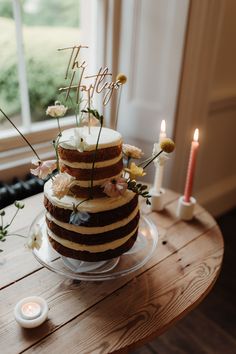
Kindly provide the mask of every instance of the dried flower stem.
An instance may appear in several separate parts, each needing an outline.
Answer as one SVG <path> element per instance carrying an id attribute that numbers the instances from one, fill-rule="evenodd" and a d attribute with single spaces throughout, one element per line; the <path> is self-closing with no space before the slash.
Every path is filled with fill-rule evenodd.
<path id="1" fill-rule="evenodd" d="M 138 164 L 137 166 L 140 167 L 144 164 L 150 161 L 153 157 L 151 156 L 149 157 L 143 161 Z"/>
<path id="2" fill-rule="evenodd" d="M 25 236 L 18 234 L 10 234 L 6 235 L 7 237 L 12 236 L 16 236 L 24 238 L 27 238 L 27 236 Z"/>
<path id="3" fill-rule="evenodd" d="M 76 205 L 75 206 L 76 211 L 80 205 L 87 201 L 91 199 L 90 197 L 88 198 L 87 198 L 83 200 Z"/>
<path id="4" fill-rule="evenodd" d="M 129 156 L 127 156 L 127 162 L 126 167 L 128 168 L 130 163 L 131 157 Z"/>
<path id="5" fill-rule="evenodd" d="M 162 150 L 159 152 L 152 158 L 143 166 L 143 170 L 144 169 L 152 162 L 164 151 Z"/>
<path id="6" fill-rule="evenodd" d="M 94 168 L 96 160 L 96 156 L 101 133 L 103 124 L 103 116 L 101 116 L 100 119 L 100 127 L 97 140 L 96 145 L 95 151 L 94 154 L 92 168 L 91 174 L 91 178 L 90 195 L 90 199 L 92 198 L 93 186 L 94 172 Z"/>
<path id="7" fill-rule="evenodd" d="M 76 105 L 75 111 L 76 125 L 78 128 L 79 124 L 77 111 L 77 109 L 79 106 L 78 102 Z"/>
<path id="8" fill-rule="evenodd" d="M 60 172 L 59 159 L 58 153 L 58 149 L 59 141 L 62 135 L 63 134 L 59 133 L 55 141 L 53 141 L 53 146 L 55 151 L 57 164 L 57 168 L 58 172 Z"/>
<path id="9" fill-rule="evenodd" d="M 0 241 L 2 242 L 6 241 L 6 237 L 11 236 L 17 236 L 26 238 L 25 237 L 25 236 L 18 234 L 10 234 L 9 235 L 8 230 L 12 223 L 21 208 L 22 209 L 24 206 L 25 205 L 17 201 L 13 204 L 15 205 L 17 209 L 14 215 L 9 223 L 4 226 L 4 223 L 3 218 L 5 214 L 5 212 L 3 209 L 0 213 L 1 217 L 0 232 Z M 3 252 L 2 248 L 1 250 L 0 248 L 0 252 Z"/>
<path id="10" fill-rule="evenodd" d="M 59 121 L 59 117 L 56 117 L 57 121 L 58 128 L 59 132 L 59 134 L 61 134 L 61 130 Z"/>
<path id="11" fill-rule="evenodd" d="M 78 103 L 75 104 L 75 108 L 73 105 L 73 101 L 70 95 L 68 96 L 70 100 L 75 113 L 76 125 L 78 128 L 79 124 L 77 110 L 79 106 L 81 103 L 81 98 L 80 98 Z"/>
<path id="12" fill-rule="evenodd" d="M 11 226 L 12 223 L 18 213 L 20 209 L 17 208 L 17 209 L 9 224 L 8 224 L 2 229 L 5 229 Z"/>
<path id="13" fill-rule="evenodd" d="M 118 93 L 118 99 L 116 112 L 114 126 L 115 131 L 117 128 L 118 119 L 119 113 L 120 104 L 122 91 L 122 86 L 124 85 L 121 85 L 121 87 Z"/>
<path id="14" fill-rule="evenodd" d="M 39 161 L 40 160 L 41 160 L 39 156 L 33 147 L 30 143 L 20 131 L 7 115 L 3 112 L 1 108 L 0 107 L 0 111 L 9 122 L 16 130 L 24 140 L 31 149 Z"/>
<path id="15" fill-rule="evenodd" d="M 3 215 L 1 213 L 1 224 L 3 230 L 4 228 L 3 219 Z"/>
<path id="16" fill-rule="evenodd" d="M 89 134 L 91 134 L 91 117 L 90 106 L 91 104 L 90 99 L 91 101 L 90 88 L 88 91 L 88 113 L 89 111 L 88 115 L 89 113 L 88 120 L 88 126 Z"/>

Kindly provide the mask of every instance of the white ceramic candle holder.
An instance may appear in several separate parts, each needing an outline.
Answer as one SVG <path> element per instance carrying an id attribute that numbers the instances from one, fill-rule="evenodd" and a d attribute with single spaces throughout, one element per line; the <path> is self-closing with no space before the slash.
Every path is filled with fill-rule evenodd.
<path id="1" fill-rule="evenodd" d="M 48 313 L 48 307 L 47 303 L 43 298 L 36 296 L 30 296 L 32 297 L 27 297 L 19 301 L 16 305 L 14 309 L 14 314 L 16 322 L 22 327 L 27 328 L 34 328 L 39 326 L 47 319 Z M 27 309 L 27 305 L 31 306 L 28 311 Z M 34 304 L 35 306 L 35 312 L 34 309 Z"/>
<path id="2" fill-rule="evenodd" d="M 164 205 L 165 191 L 164 189 L 161 189 L 160 192 L 158 192 L 152 188 L 149 191 L 150 196 L 151 194 L 151 210 L 154 211 L 160 211 L 164 209 Z"/>
<path id="3" fill-rule="evenodd" d="M 178 201 L 177 212 L 177 217 L 183 220 L 187 221 L 192 219 L 193 218 L 194 208 L 196 203 L 196 199 L 193 197 L 190 198 L 190 202 L 185 202 L 184 200 L 184 196 L 181 196 Z"/>

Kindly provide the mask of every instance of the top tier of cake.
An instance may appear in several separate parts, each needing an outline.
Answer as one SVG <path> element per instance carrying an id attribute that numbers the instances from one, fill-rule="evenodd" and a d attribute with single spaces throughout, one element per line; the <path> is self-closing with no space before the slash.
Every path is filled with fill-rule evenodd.
<path id="1" fill-rule="evenodd" d="M 92 126 L 90 129 L 90 134 L 88 127 L 84 127 L 68 129 L 62 132 L 62 136 L 60 140 L 60 146 L 65 149 L 78 150 L 76 135 L 77 132 L 83 140 L 84 142 L 84 151 L 91 151 L 95 150 L 98 136 L 100 128 Z M 114 130 L 107 128 L 102 127 L 101 134 L 99 140 L 99 144 L 98 149 L 108 148 L 116 146 L 120 146 L 122 143 L 122 138 L 120 133 Z"/>
<path id="2" fill-rule="evenodd" d="M 61 170 L 73 176 L 76 180 L 72 188 L 72 191 L 77 197 L 84 198 L 88 197 L 91 190 L 91 180 L 93 180 L 93 197 L 97 198 L 105 196 L 102 186 L 105 181 L 120 176 L 123 168 L 122 149 L 122 137 L 118 132 L 107 128 L 103 128 L 99 140 L 98 148 L 96 151 L 96 147 L 99 131 L 99 127 L 90 127 L 90 135 L 87 127 L 83 127 L 79 128 L 65 130 L 62 134 L 58 150 L 60 162 Z M 80 144 L 80 138 L 82 138 L 82 144 Z M 92 173 L 92 167 L 94 163 L 94 168 Z"/>

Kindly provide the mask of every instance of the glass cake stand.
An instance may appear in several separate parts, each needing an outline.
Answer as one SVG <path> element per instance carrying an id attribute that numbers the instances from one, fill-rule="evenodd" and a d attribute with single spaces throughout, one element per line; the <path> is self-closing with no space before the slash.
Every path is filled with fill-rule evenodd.
<path id="1" fill-rule="evenodd" d="M 47 236 L 47 228 L 45 218 L 45 211 L 42 211 L 34 220 L 30 228 L 30 235 L 34 234 L 36 229 L 40 231 L 42 235 L 42 243 L 39 249 L 35 248 L 33 249 L 33 253 L 36 259 L 44 266 L 50 270 L 61 275 L 74 279 L 88 281 L 100 281 L 118 278 L 134 272 L 146 264 L 153 254 L 157 246 L 158 238 L 158 234 L 157 229 L 153 222 L 143 215 L 141 215 L 139 229 L 137 239 L 133 247 L 127 252 L 121 255 L 120 257 L 105 261 L 95 262 L 85 262 L 62 256 L 52 248 Z"/>

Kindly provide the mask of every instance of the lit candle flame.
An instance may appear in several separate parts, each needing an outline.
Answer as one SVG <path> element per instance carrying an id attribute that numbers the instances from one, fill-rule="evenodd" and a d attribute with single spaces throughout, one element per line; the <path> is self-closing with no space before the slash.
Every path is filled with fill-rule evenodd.
<path id="1" fill-rule="evenodd" d="M 21 308 L 21 313 L 23 317 L 23 318 L 28 319 L 34 319 L 40 316 L 42 310 L 40 304 L 35 302 L 31 302 L 27 303 L 24 303 Z"/>
<path id="2" fill-rule="evenodd" d="M 195 142 L 198 142 L 199 136 L 199 129 L 195 129 L 193 139 Z"/>
<path id="3" fill-rule="evenodd" d="M 165 120 L 162 120 L 161 123 L 160 131 L 163 133 L 167 132 L 166 131 L 166 124 Z"/>

